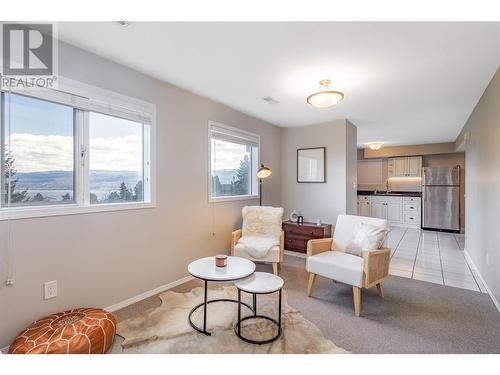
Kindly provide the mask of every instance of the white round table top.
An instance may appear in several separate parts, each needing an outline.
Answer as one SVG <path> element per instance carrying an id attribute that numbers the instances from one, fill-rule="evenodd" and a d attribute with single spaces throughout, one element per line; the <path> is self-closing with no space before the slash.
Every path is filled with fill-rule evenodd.
<path id="1" fill-rule="evenodd" d="M 254 273 L 256 267 L 254 262 L 241 257 L 227 256 L 227 265 L 224 267 L 216 267 L 215 262 L 215 256 L 211 257 L 202 258 L 191 262 L 188 266 L 188 272 L 195 277 L 205 280 L 214 281 L 229 281 L 244 278 Z"/>
<path id="2" fill-rule="evenodd" d="M 255 272 L 248 277 L 244 279 L 235 281 L 234 283 L 237 288 L 243 291 L 250 293 L 255 293 L 260 294 L 271 293 L 279 290 L 283 287 L 284 283 L 283 279 L 280 277 L 270 273 L 260 272 Z"/>

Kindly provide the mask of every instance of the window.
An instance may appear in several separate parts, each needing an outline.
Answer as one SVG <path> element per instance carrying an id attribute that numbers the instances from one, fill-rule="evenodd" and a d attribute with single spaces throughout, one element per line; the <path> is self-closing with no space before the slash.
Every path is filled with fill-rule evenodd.
<path id="1" fill-rule="evenodd" d="M 0 219 L 53 215 L 108 210 L 137 208 L 154 206 L 151 172 L 153 106 L 143 102 L 136 104 L 132 98 L 122 101 L 123 97 L 110 99 L 111 103 L 103 102 L 103 95 L 99 91 L 99 100 L 88 99 L 91 95 L 73 95 L 55 91 L 53 92 L 38 91 L 25 93 L 0 92 L 0 131 L 1 185 Z"/>
<path id="2" fill-rule="evenodd" d="M 74 143 L 74 109 L 70 107 L 20 95 L 2 95 L 2 104 L 4 143 L 2 158 L 4 166 L 2 188 L 2 207 L 51 205 L 65 203 L 74 203 L 75 194 Z"/>
<path id="3" fill-rule="evenodd" d="M 136 122 L 92 112 L 89 115 L 89 133 L 90 203 L 93 204 L 127 202 L 133 201 L 138 202 L 143 201 L 143 124 Z"/>
<path id="4" fill-rule="evenodd" d="M 210 153 L 209 196 L 210 202 L 237 199 L 245 199 L 258 197 L 257 180 L 256 173 L 258 169 L 260 136 L 224 125 L 209 121 Z"/>

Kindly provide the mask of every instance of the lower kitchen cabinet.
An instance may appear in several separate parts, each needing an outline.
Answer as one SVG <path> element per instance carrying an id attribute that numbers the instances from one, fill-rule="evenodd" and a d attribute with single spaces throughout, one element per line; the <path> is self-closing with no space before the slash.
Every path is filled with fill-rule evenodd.
<path id="1" fill-rule="evenodd" d="M 371 215 L 371 205 L 370 201 L 358 201 L 358 215 L 361 216 L 370 217 Z"/>
<path id="2" fill-rule="evenodd" d="M 381 218 L 382 219 L 387 219 L 387 212 L 386 203 L 382 201 L 372 201 L 371 204 L 371 209 L 369 217 Z"/>
<path id="3" fill-rule="evenodd" d="M 400 222 L 403 220 L 402 213 L 403 203 L 401 198 L 395 197 L 389 197 L 388 201 L 386 204 L 387 216 L 387 220 L 390 222 Z M 397 199 L 392 199 L 392 198 L 396 198 Z"/>
<path id="4" fill-rule="evenodd" d="M 388 220 L 391 225 L 399 225 L 411 227 L 420 227 L 421 197 L 383 196 L 372 196 L 362 195 L 358 197 L 358 215 L 362 216 L 380 218 Z"/>

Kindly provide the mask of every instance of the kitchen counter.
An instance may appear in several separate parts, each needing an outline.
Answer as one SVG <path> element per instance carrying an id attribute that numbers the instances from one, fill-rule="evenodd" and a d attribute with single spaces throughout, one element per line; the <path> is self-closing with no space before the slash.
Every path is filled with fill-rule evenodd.
<path id="1" fill-rule="evenodd" d="M 375 191 L 357 191 L 357 195 L 361 195 L 361 196 L 365 195 L 372 196 L 389 196 L 410 197 L 421 197 L 423 193 L 419 192 L 412 192 L 396 191 L 392 191 L 388 193 L 384 192 L 377 192 L 375 195 Z"/>

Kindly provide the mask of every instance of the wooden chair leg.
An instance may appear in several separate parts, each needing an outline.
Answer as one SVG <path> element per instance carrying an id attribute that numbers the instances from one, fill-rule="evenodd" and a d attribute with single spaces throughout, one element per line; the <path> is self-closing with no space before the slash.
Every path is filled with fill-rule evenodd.
<path id="1" fill-rule="evenodd" d="M 307 292 L 307 296 L 310 297 L 312 293 L 312 291 L 316 276 L 317 275 L 313 273 L 309 273 L 309 278 Z"/>
<path id="2" fill-rule="evenodd" d="M 376 284 L 376 285 L 379 297 L 382 298 L 384 298 L 384 293 L 383 288 L 381 283 L 380 283 Z"/>
<path id="3" fill-rule="evenodd" d="M 361 288 L 355 287 L 353 285 L 353 290 L 354 306 L 355 314 L 358 318 L 360 316 L 361 304 Z"/>
<path id="4" fill-rule="evenodd" d="M 278 263 L 272 263 L 273 274 L 276 275 L 278 275 Z"/>

